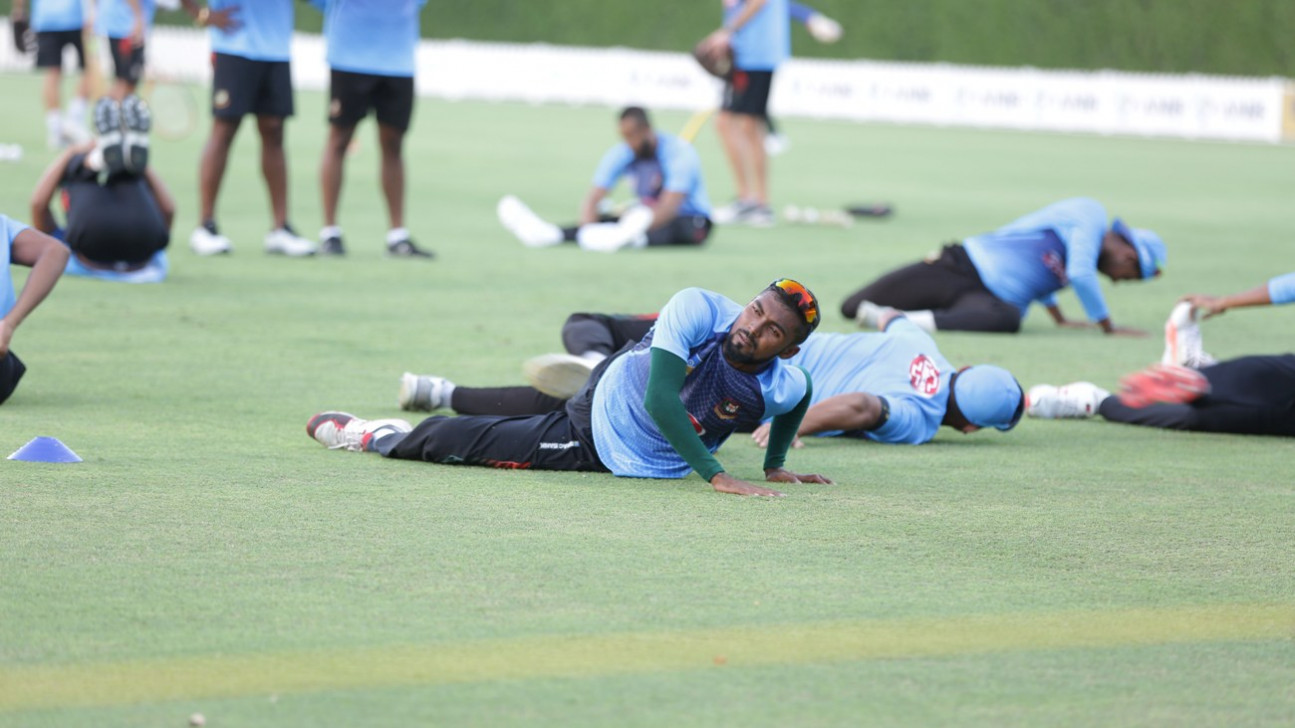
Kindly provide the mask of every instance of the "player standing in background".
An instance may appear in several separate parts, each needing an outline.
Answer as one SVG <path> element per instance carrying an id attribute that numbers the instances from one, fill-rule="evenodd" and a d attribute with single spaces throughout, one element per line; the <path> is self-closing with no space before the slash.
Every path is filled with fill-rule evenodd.
<path id="1" fill-rule="evenodd" d="M 948 245 L 924 261 L 891 272 L 849 296 L 842 306 L 842 315 L 874 328 L 878 314 L 885 306 L 904 310 L 910 319 L 927 331 L 944 330 L 1015 333 L 1033 301 L 1045 305 L 1057 326 L 1073 328 L 1097 327 L 1107 334 L 1146 335 L 1142 331 L 1113 325 L 1099 285 L 1098 272 L 1115 281 L 1151 279 L 1158 276 L 1166 258 L 1165 243 L 1151 230 L 1131 228 L 1117 218 L 1108 223 L 1104 206 L 1091 198 L 1072 198 L 1055 203 L 991 232 Z M 1067 320 L 1057 304 L 1056 292 L 1068 286 L 1073 288 L 1091 323 Z"/>
<path id="2" fill-rule="evenodd" d="M 15 331 L 32 311 L 52 290 L 63 272 L 69 257 L 69 249 L 57 240 L 0 214 L 0 342 L 0 403 L 4 402 L 13 392 L 27 369 L 10 348 Z M 8 270 L 11 265 L 21 265 L 31 268 L 20 295 L 15 296 L 12 280 Z"/>
<path id="3" fill-rule="evenodd" d="M 377 121 L 381 163 L 382 190 L 386 201 L 389 223 L 385 246 L 390 256 L 431 258 L 433 254 L 414 245 L 404 221 L 405 186 L 403 142 L 411 121 L 415 97 L 414 78 L 419 31 L 419 14 L 426 0 L 390 0 L 381 4 L 367 0 L 310 0 L 325 13 L 324 32 L 330 69 L 329 133 L 323 151 L 320 171 L 325 224 L 320 234 L 322 255 L 344 255 L 343 233 L 337 219 L 346 152 L 358 124 L 372 109 Z"/>
<path id="4" fill-rule="evenodd" d="M 724 0 L 724 24 L 704 40 L 704 52 L 716 55 L 732 52 L 733 66 L 726 82 L 721 109 L 716 120 L 717 128 L 734 175 L 737 197 L 736 201 L 717 210 L 714 217 L 718 224 L 740 223 L 758 226 L 772 225 L 775 217 L 769 205 L 768 184 L 768 160 L 765 141 L 768 100 L 774 74 L 778 66 L 790 56 L 790 26 L 787 0 Z"/>
<path id="5" fill-rule="evenodd" d="M 215 218 L 215 207 L 226 168 L 229 152 L 245 114 L 255 114 L 261 142 L 261 170 L 268 190 L 273 227 L 264 240 L 265 252 L 304 257 L 316 253 L 316 244 L 297 235 L 288 220 L 288 174 L 284 144 L 285 122 L 295 111 L 290 65 L 295 0 L 211 0 L 205 8 L 187 0 L 184 5 L 199 26 L 211 26 L 213 77 L 211 106 L 213 121 L 210 135 L 203 150 L 199 171 L 201 224 L 190 236 L 190 247 L 200 255 L 227 253 L 233 248 L 229 239 L 219 233 Z"/>
<path id="6" fill-rule="evenodd" d="M 156 0 L 98 0 L 95 22 L 95 34 L 107 38 L 114 64 L 114 82 L 108 94 L 120 101 L 134 92 L 143 75 L 145 60 L 145 44 L 156 9 Z"/>
<path id="7" fill-rule="evenodd" d="M 33 0 L 30 16 L 30 26 L 36 35 L 36 67 L 44 72 L 42 92 L 48 147 L 54 149 L 81 142 L 88 136 L 85 130 L 85 119 L 89 94 L 89 80 L 85 72 L 86 64 L 82 33 L 84 24 L 84 9 L 82 0 Z M 64 49 L 70 45 L 75 51 L 81 76 L 65 110 L 61 109 L 61 86 Z M 11 19 L 15 24 L 20 23 L 27 17 L 27 0 L 14 0 Z"/>
<path id="8" fill-rule="evenodd" d="M 812 385 L 804 371 L 785 363 L 821 320 L 816 299 L 801 283 L 780 278 L 743 307 L 716 293 L 696 288 L 681 290 L 664 306 L 653 332 L 636 345 L 604 361 L 586 387 L 557 411 L 521 417 L 472 416 L 427 418 L 416 429 L 399 420 L 365 422 L 345 413 L 325 412 L 310 418 L 306 432 L 326 447 L 380 453 L 386 457 L 510 468 L 610 472 L 620 476 L 646 478 L 682 478 L 694 471 L 719 492 L 747 495 L 778 496 L 782 493 L 731 477 L 712 455 L 732 433 L 768 417 L 774 421 L 764 465 L 765 479 L 773 483 L 831 482 L 819 475 L 797 475 L 783 469 L 786 454 L 810 400 Z"/>
<path id="9" fill-rule="evenodd" d="M 591 187 L 582 204 L 579 224 L 562 228 L 541 219 L 519 199 L 510 195 L 501 199 L 496 208 L 500 222 L 528 247 L 546 247 L 566 242 L 576 242 L 584 249 L 611 253 L 621 248 L 666 245 L 701 245 L 710 235 L 709 203 L 702 178 L 698 155 L 689 143 L 678 137 L 654 130 L 646 111 L 640 107 L 627 107 L 618 115 L 618 130 L 623 140 L 605 153 L 596 169 Z M 599 214 L 599 208 L 611 188 L 625 175 L 629 175 L 639 204 L 619 217 Z"/>

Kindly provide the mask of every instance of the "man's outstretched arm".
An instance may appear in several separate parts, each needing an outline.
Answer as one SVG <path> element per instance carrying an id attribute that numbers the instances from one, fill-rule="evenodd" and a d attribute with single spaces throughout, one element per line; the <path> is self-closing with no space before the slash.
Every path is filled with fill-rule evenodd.
<path id="1" fill-rule="evenodd" d="M 649 377 L 644 398 L 644 407 L 666 440 L 693 470 L 719 492 L 747 495 L 782 496 L 778 491 L 748 483 L 728 475 L 702 442 L 679 397 L 687 372 L 686 362 L 678 356 L 662 349 L 652 348 Z"/>

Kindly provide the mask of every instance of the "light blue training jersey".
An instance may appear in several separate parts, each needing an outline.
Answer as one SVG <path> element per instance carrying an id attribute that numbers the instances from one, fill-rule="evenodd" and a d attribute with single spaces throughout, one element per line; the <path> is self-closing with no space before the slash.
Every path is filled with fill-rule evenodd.
<path id="1" fill-rule="evenodd" d="M 814 333 L 788 361 L 805 369 L 813 380 L 812 405 L 840 394 L 863 392 L 885 398 L 889 407 L 889 419 L 877 430 L 845 433 L 839 430 L 818 433 L 822 436 L 852 435 L 886 443 L 917 444 L 928 442 L 936 435 L 947 410 L 951 377 L 956 370 L 942 355 L 931 337 L 907 318 L 895 318 L 883 333 Z"/>
<path id="2" fill-rule="evenodd" d="M 633 349 L 613 359 L 594 388 L 591 421 L 595 448 L 602 463 L 617 476 L 657 478 L 684 478 L 692 469 L 664 437 L 644 405 L 653 348 L 667 351 L 685 361 L 689 369 L 679 396 L 704 445 L 713 453 L 738 428 L 789 412 L 804 398 L 808 387 L 804 371 L 777 358 L 757 374 L 742 372 L 729 364 L 722 354 L 722 341 L 743 307 L 721 295 L 698 288 L 688 288 L 674 295 L 662 310 L 653 328 Z"/>
<path id="3" fill-rule="evenodd" d="M 966 239 L 964 247 L 986 287 L 997 297 L 1016 306 L 1024 317 L 1031 302 L 1037 301 L 1044 305 L 1056 305 L 1055 293 L 1068 285 L 1073 288 L 1090 321 L 1097 322 L 1110 317 L 1098 280 L 1097 262 L 1104 237 L 1109 228 L 1106 211 L 1098 201 L 1090 198 L 1070 198 L 1029 214 L 995 231 Z"/>
<path id="4" fill-rule="evenodd" d="M 1271 302 L 1275 305 L 1287 304 L 1295 301 L 1295 271 L 1281 276 L 1275 277 L 1268 282 L 1268 290 Z"/>
<path id="5" fill-rule="evenodd" d="M 293 29 L 295 0 L 209 0 L 208 7 L 214 11 L 236 6 L 233 16 L 240 26 L 229 32 L 213 27 L 209 30 L 212 52 L 236 56 L 257 61 L 279 62 L 290 61 Z"/>
<path id="6" fill-rule="evenodd" d="M 419 14 L 427 0 L 311 0 L 312 4 L 325 9 L 324 33 L 327 49 L 327 62 L 332 69 L 354 73 L 399 77 L 415 76 L 416 52 L 419 40 Z"/>
<path id="7" fill-rule="evenodd" d="M 745 24 L 734 33 L 731 43 L 734 55 L 734 65 L 737 69 L 752 71 L 773 71 L 790 56 L 790 24 L 788 0 L 767 0 L 764 6 Z M 744 4 L 744 0 L 724 0 L 724 19 L 726 23 L 740 12 Z"/>
<path id="8" fill-rule="evenodd" d="M 29 227 L 0 214 L 0 234 L 5 242 L 0 248 L 0 269 L 3 273 L 0 277 L 0 317 L 4 316 L 12 309 L 16 302 L 16 298 L 13 283 L 9 269 L 12 262 L 11 258 L 13 242 L 17 235 Z"/>
<path id="9" fill-rule="evenodd" d="M 610 190 L 622 176 L 630 175 L 637 196 L 645 205 L 655 206 L 664 191 L 683 193 L 684 198 L 679 210 L 679 215 L 703 215 L 709 217 L 711 210 L 702 177 L 699 156 L 691 144 L 671 134 L 656 132 L 657 142 L 655 155 L 648 159 L 639 159 L 629 145 L 623 142 L 614 146 L 604 154 L 594 174 L 593 186 Z"/>
<path id="10" fill-rule="evenodd" d="M 99 0 L 96 16 L 95 31 L 97 35 L 118 39 L 130 37 L 134 26 L 134 15 L 129 4 L 126 0 Z M 156 8 L 156 0 L 139 0 L 144 22 L 144 28 L 145 34 L 151 29 Z"/>
<path id="11" fill-rule="evenodd" d="M 34 0 L 30 14 L 30 24 L 33 31 L 40 32 L 50 32 L 74 30 L 81 30 L 84 24 L 84 13 L 83 0 Z"/>

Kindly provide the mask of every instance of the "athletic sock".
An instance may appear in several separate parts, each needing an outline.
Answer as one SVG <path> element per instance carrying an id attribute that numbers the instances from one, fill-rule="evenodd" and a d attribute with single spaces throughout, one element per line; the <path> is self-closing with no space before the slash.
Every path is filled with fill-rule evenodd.
<path id="1" fill-rule="evenodd" d="M 342 231 L 340 227 L 335 225 L 333 226 L 326 226 L 321 229 L 319 236 L 321 240 L 326 240 L 330 238 L 342 238 Z"/>
<path id="2" fill-rule="evenodd" d="M 62 136 L 62 115 L 60 111 L 56 109 L 46 112 L 45 120 L 47 131 L 47 140 L 50 145 L 55 147 L 60 144 Z"/>
<path id="3" fill-rule="evenodd" d="M 596 364 L 607 358 L 608 355 L 602 352 L 596 351 L 588 351 L 578 356 Z"/>
<path id="4" fill-rule="evenodd" d="M 65 117 L 68 123 L 79 127 L 85 123 L 87 106 L 87 99 L 79 96 L 73 96 L 68 102 Z"/>
<path id="5" fill-rule="evenodd" d="M 386 236 L 386 242 L 388 246 L 394 245 L 403 241 L 409 240 L 410 236 L 408 230 L 403 227 L 398 228 L 393 228 L 389 230 Z"/>
<path id="6" fill-rule="evenodd" d="M 921 310 L 919 311 L 910 311 L 904 312 L 906 317 L 920 328 L 929 333 L 934 333 L 937 329 L 934 318 L 933 311 L 929 310 Z"/>
<path id="7" fill-rule="evenodd" d="M 88 169 L 95 172 L 101 171 L 104 167 L 103 154 L 103 150 L 97 146 L 87 153 L 84 159 L 83 165 Z"/>

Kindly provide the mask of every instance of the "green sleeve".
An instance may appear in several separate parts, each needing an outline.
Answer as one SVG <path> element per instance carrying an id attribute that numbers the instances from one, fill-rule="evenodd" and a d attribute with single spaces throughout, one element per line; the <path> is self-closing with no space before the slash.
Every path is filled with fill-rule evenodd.
<path id="1" fill-rule="evenodd" d="M 673 353 L 652 347 L 649 376 L 644 401 L 644 406 L 662 434 L 675 450 L 696 473 L 708 482 L 724 469 L 707 449 L 696 432 L 679 397 L 687 372 L 686 362 Z"/>
<path id="2" fill-rule="evenodd" d="M 784 467 L 786 454 L 794 441 L 803 418 L 808 409 L 812 394 L 812 381 L 808 372 L 801 368 L 806 380 L 806 391 L 802 399 L 791 411 L 773 418 L 764 463 L 765 471 Z"/>

